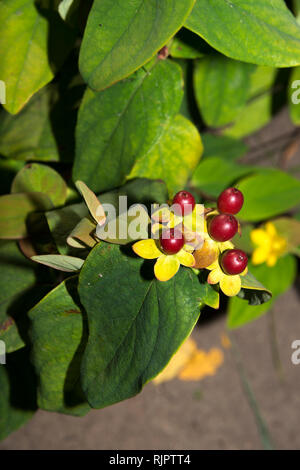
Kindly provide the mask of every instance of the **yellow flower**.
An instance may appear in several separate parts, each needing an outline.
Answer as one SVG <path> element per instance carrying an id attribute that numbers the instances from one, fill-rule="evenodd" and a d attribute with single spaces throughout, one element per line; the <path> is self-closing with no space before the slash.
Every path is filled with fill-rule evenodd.
<path id="1" fill-rule="evenodd" d="M 145 259 L 157 259 L 154 268 L 154 272 L 157 279 L 161 281 L 168 281 L 178 272 L 180 265 L 188 267 L 193 267 L 195 262 L 193 255 L 182 248 L 179 252 L 173 255 L 167 255 L 162 252 L 159 247 L 157 242 L 152 239 L 147 239 L 145 240 L 141 240 L 135 243 L 132 248 L 135 253 L 139 256 Z"/>
<path id="2" fill-rule="evenodd" d="M 265 262 L 269 267 L 273 267 L 277 262 L 278 258 L 286 252 L 287 248 L 287 242 L 285 238 L 279 236 L 273 223 L 271 222 L 267 222 L 264 227 L 252 230 L 251 235 L 251 239 L 253 243 L 256 247 L 253 253 L 252 258 L 252 263 L 255 265 L 261 264 Z"/>
<path id="3" fill-rule="evenodd" d="M 210 272 L 207 280 L 209 284 L 215 284 L 219 283 L 220 288 L 224 293 L 226 295 L 230 297 L 235 296 L 240 292 L 241 288 L 241 280 L 240 276 L 246 275 L 248 271 L 248 267 L 239 275 L 229 275 L 225 274 L 221 267 L 219 263 L 219 258 L 206 268 L 212 272 Z M 228 248 L 222 247 L 225 248 L 221 251 Z"/>

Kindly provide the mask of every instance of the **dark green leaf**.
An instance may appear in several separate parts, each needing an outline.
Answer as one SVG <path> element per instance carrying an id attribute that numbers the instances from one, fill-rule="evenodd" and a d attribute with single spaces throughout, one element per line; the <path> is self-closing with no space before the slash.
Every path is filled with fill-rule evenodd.
<path id="1" fill-rule="evenodd" d="M 142 66 L 155 55 L 181 27 L 193 7 L 195 0 L 183 0 L 179 2 L 175 0 L 135 0 L 125 3 L 119 0 L 112 2 L 108 0 L 95 0 L 89 16 L 81 48 L 79 64 L 82 76 L 92 89 L 101 90 L 126 77 Z"/>
<path id="2" fill-rule="evenodd" d="M 80 383 L 80 368 L 82 356 L 87 339 L 87 331 L 84 319 L 82 314 L 77 292 L 77 276 L 65 281 L 53 290 L 32 309 L 29 314 L 32 324 L 31 334 L 33 345 L 32 358 L 39 381 L 38 392 L 38 405 L 42 409 L 80 416 L 86 414 L 90 408 L 84 398 Z"/>
<path id="3" fill-rule="evenodd" d="M 127 255 L 115 245 L 99 244 L 92 250 L 80 274 L 79 289 L 80 299 L 87 313 L 89 326 L 89 338 L 83 361 L 82 372 L 83 388 L 90 404 L 94 407 L 100 408 L 128 398 L 138 393 L 145 384 L 159 373 L 166 365 L 193 328 L 198 318 L 201 299 L 197 276 L 190 270 L 182 268 L 173 279 L 167 282 L 160 282 L 149 277 L 142 266 L 143 261 Z"/>

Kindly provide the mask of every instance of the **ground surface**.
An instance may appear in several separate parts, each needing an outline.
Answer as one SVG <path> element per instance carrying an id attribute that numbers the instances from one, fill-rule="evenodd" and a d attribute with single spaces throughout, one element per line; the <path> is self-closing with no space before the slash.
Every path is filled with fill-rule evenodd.
<path id="1" fill-rule="evenodd" d="M 184 382 L 176 380 L 157 386 L 149 384 L 139 396 L 103 410 L 93 411 L 84 418 L 76 418 L 39 411 L 30 423 L 0 443 L 0 449 L 220 449 L 261 449 L 263 445 L 256 419 L 242 384 L 233 352 L 229 349 L 225 351 L 225 360 L 215 376 L 206 378 L 199 382 Z M 291 343 L 296 339 L 300 339 L 300 291 L 294 288 L 278 300 L 274 309 L 280 354 L 284 370 L 284 383 L 280 381 L 272 360 L 270 336 L 270 315 L 266 316 L 232 333 L 232 337 L 240 353 L 246 374 L 262 416 L 269 430 L 274 447 L 278 449 L 300 449 L 299 419 L 300 415 L 300 365 L 296 366 L 291 363 Z M 210 311 L 192 334 L 200 349 L 208 350 L 212 347 L 220 347 L 222 334 L 225 330 L 225 315 Z M 285 111 L 264 132 L 251 139 L 251 145 L 258 146 L 292 130 Z M 269 165 L 283 157 L 271 150 Z M 292 163 L 299 158 L 299 151 L 292 157 Z M 256 160 L 255 152 L 248 156 L 249 160 Z"/>

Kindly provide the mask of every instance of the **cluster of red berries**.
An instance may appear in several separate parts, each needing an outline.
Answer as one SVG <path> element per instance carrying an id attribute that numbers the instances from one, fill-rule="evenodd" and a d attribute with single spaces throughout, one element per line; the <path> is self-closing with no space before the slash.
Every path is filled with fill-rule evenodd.
<path id="1" fill-rule="evenodd" d="M 236 188 L 228 188 L 221 193 L 217 202 L 217 207 L 220 214 L 215 216 L 209 221 L 208 228 L 208 233 L 213 240 L 220 242 L 225 242 L 230 240 L 237 234 L 239 227 L 238 222 L 234 216 L 236 214 L 241 210 L 244 202 L 243 193 Z M 248 262 L 247 255 L 242 250 L 234 249 L 224 251 L 221 257 L 221 267 L 226 274 L 235 275 L 242 273 L 246 269 Z"/>
<path id="2" fill-rule="evenodd" d="M 220 214 L 213 217 L 210 221 L 208 227 L 209 234 L 212 239 L 219 242 L 224 242 L 233 238 L 238 231 L 238 223 L 234 215 L 240 211 L 243 205 L 244 199 L 243 195 L 237 188 L 228 188 L 220 194 L 217 204 Z M 239 274 L 246 269 L 248 262 L 247 255 L 241 250 L 233 249 L 224 251 L 221 257 L 221 264 L 222 268 L 226 274 L 231 275 Z M 183 247 L 185 243 L 184 236 L 180 230 L 172 228 L 163 230 L 160 239 L 160 245 L 163 252 L 169 255 L 177 254 Z M 186 191 L 180 191 L 175 196 L 172 202 L 175 214 L 180 215 L 182 214 L 187 215 L 191 213 L 195 206 L 195 200 L 192 194 Z"/>

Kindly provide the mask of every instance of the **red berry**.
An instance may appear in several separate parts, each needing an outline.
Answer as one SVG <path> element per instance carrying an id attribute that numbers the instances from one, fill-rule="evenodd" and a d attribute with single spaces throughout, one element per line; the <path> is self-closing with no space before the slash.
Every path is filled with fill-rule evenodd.
<path id="1" fill-rule="evenodd" d="M 224 242 L 229 240 L 234 237 L 238 230 L 238 223 L 236 219 L 233 215 L 227 214 L 219 214 L 221 215 L 214 216 L 209 223 L 208 230 L 210 237 L 216 241 L 220 242 Z"/>
<path id="2" fill-rule="evenodd" d="M 243 193 L 236 188 L 229 188 L 225 190 L 220 194 L 220 195 L 217 203 L 219 212 L 223 213 L 232 214 L 237 214 L 242 208 L 244 201 Z"/>
<path id="3" fill-rule="evenodd" d="M 237 275 L 243 272 L 246 268 L 248 263 L 248 259 L 246 253 L 241 250 L 237 249 L 230 249 L 232 250 L 227 250 L 222 254 L 221 259 L 221 265 L 224 272 L 229 275 Z"/>
<path id="4" fill-rule="evenodd" d="M 182 215 L 182 216 L 190 214 L 193 210 L 195 206 L 195 200 L 192 194 L 187 191 L 180 191 L 174 196 L 172 204 L 177 205 L 179 206 L 174 208 L 174 213 L 177 215 Z"/>
<path id="5" fill-rule="evenodd" d="M 160 243 L 161 247 L 165 254 L 172 255 L 177 253 L 183 248 L 184 244 L 185 243 L 183 234 L 181 231 L 174 229 L 165 229 L 162 233 L 160 239 Z"/>

